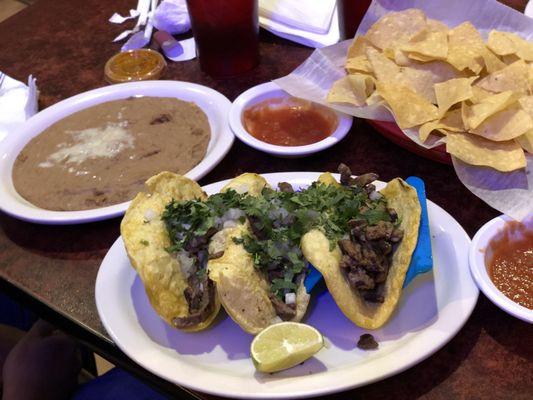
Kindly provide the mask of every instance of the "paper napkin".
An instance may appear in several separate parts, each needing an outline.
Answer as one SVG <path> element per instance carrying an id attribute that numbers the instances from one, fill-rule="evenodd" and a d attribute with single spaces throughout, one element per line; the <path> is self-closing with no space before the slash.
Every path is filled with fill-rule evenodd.
<path id="1" fill-rule="evenodd" d="M 0 142 L 9 134 L 14 134 L 26 120 L 37 112 L 38 91 L 36 85 L 36 79 L 30 75 L 28 79 L 28 85 L 14 79 L 4 74 L 3 82 L 0 76 Z"/>

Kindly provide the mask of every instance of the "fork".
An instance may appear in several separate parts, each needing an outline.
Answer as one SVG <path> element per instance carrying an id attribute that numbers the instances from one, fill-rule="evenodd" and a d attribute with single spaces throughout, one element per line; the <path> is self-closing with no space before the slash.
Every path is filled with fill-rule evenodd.
<path id="1" fill-rule="evenodd" d="M 2 86 L 5 76 L 5 74 L 0 71 L 0 91 Z"/>

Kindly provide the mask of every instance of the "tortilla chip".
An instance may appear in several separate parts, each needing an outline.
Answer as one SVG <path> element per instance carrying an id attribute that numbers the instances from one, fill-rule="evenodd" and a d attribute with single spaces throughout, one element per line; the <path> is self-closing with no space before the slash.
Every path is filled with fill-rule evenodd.
<path id="1" fill-rule="evenodd" d="M 465 22 L 460 25 L 450 30 L 448 36 L 448 54 L 447 61 L 457 69 L 461 71 L 467 68 L 477 74 L 482 70 L 483 66 L 482 56 L 486 48 L 483 39 L 479 33 L 470 22 Z"/>
<path id="2" fill-rule="evenodd" d="M 441 117 L 443 116 L 450 107 L 457 103 L 470 99 L 473 95 L 471 84 L 477 77 L 477 76 L 469 78 L 458 78 L 435 84 L 434 87 L 437 103 Z"/>
<path id="3" fill-rule="evenodd" d="M 516 54 L 510 54 L 512 55 L 501 56 L 502 61 L 507 65 L 510 65 L 515 62 L 520 60 L 520 56 L 519 58 Z"/>
<path id="4" fill-rule="evenodd" d="M 396 63 L 386 57 L 376 49 L 367 49 L 367 55 L 375 74 L 377 81 L 384 81 L 405 86 L 419 95 L 431 103 L 436 103 L 435 91 L 433 87 L 435 83 L 445 81 L 459 76 L 455 69 L 446 63 L 441 61 L 436 61 L 424 64 L 417 63 L 407 60 L 406 66 L 401 67 L 395 64 Z"/>
<path id="5" fill-rule="evenodd" d="M 356 73 L 358 72 L 373 73 L 371 65 L 366 56 L 359 56 L 347 59 L 345 66 L 346 71 L 350 74 Z"/>
<path id="6" fill-rule="evenodd" d="M 342 254 L 338 245 L 331 251 L 328 240 L 322 231 L 316 229 L 309 232 L 302 237 L 301 245 L 302 251 L 307 260 L 320 271 L 324 278 L 329 291 L 344 315 L 357 325 L 365 329 L 377 329 L 386 323 L 393 313 L 400 298 L 405 277 L 412 255 L 418 239 L 418 230 L 421 210 L 415 189 L 399 178 L 395 178 L 381 192 L 388 201 L 388 205 L 398 213 L 404 233 L 404 237 L 394 252 L 390 270 L 383 290 L 384 302 L 380 304 L 367 302 L 361 296 L 358 291 L 353 290 L 340 268 L 340 262 Z"/>
<path id="7" fill-rule="evenodd" d="M 486 71 L 490 74 L 500 70 L 506 67 L 507 65 L 496 56 L 491 50 L 487 48 L 486 51 L 483 52 L 482 56 L 485 66 Z"/>
<path id="8" fill-rule="evenodd" d="M 361 105 L 365 103 L 370 94 L 374 92 L 375 88 L 375 80 L 372 76 L 365 74 L 358 73 L 348 75 L 348 79 L 355 95 L 358 100 L 361 101 Z"/>
<path id="9" fill-rule="evenodd" d="M 332 103 L 346 103 L 357 106 L 361 106 L 365 104 L 366 99 L 358 98 L 352 88 L 351 82 L 349 76 L 345 76 L 334 83 L 327 96 L 326 101 Z"/>
<path id="10" fill-rule="evenodd" d="M 503 56 L 516 53 L 515 45 L 508 32 L 504 32 L 492 30 L 489 34 L 487 45 L 494 53 L 498 55 Z"/>
<path id="11" fill-rule="evenodd" d="M 491 74 L 476 82 L 476 86 L 495 93 L 499 93 L 510 90 L 522 94 L 526 94 L 528 90 L 529 74 L 529 70 L 527 65 L 522 59 Z"/>
<path id="12" fill-rule="evenodd" d="M 205 200 L 207 196 L 197 183 L 185 177 L 169 172 L 163 172 L 151 178 L 146 182 L 147 192 L 139 193 L 130 204 L 121 223 L 121 233 L 128 256 L 132 265 L 136 270 L 144 285 L 148 299 L 154 309 L 168 325 L 173 326 L 172 320 L 177 317 L 185 317 L 189 315 L 188 304 L 183 293 L 188 286 L 187 278 L 183 273 L 177 258 L 165 250 L 171 243 L 164 222 L 158 217 L 146 222 L 146 213 L 155 213 L 159 217 L 172 199 L 179 201 L 196 199 Z M 201 330 L 206 328 L 212 323 L 220 308 L 220 303 L 216 297 L 214 311 L 206 320 L 195 326 L 182 330 L 191 332 Z"/>
<path id="13" fill-rule="evenodd" d="M 399 66 L 395 64 L 395 62 L 386 57 L 383 53 L 373 48 L 367 48 L 366 54 L 370 63 L 375 76 L 378 81 L 394 80 L 396 76 L 397 77 L 401 70 Z"/>
<path id="14" fill-rule="evenodd" d="M 395 48 L 398 44 L 407 42 L 408 40 L 426 27 L 426 16 L 420 9 L 408 9 L 398 12 L 392 12 L 387 14 L 378 20 L 368 31 L 365 36 L 369 42 L 380 49 Z"/>
<path id="15" fill-rule="evenodd" d="M 406 56 L 410 59 L 421 62 L 427 62 L 434 61 L 434 58 L 427 56 L 422 55 L 417 53 L 410 53 Z"/>
<path id="16" fill-rule="evenodd" d="M 371 46 L 365 37 L 361 35 L 357 35 L 354 39 L 352 43 L 348 49 L 347 55 L 347 59 L 349 59 L 360 56 L 366 56 L 366 51 L 367 47 Z"/>
<path id="17" fill-rule="evenodd" d="M 470 103 L 474 104 L 479 103 L 485 99 L 486 98 L 494 95 L 494 93 L 492 92 L 486 91 L 486 90 L 474 85 L 474 86 L 471 87 L 472 92 L 472 96 L 469 100 Z"/>
<path id="18" fill-rule="evenodd" d="M 487 46 L 498 55 L 505 56 L 515 54 L 520 58 L 527 61 L 533 61 L 533 43 L 530 43 L 514 33 L 497 31 L 494 30 L 490 32 Z"/>
<path id="19" fill-rule="evenodd" d="M 404 129 L 419 125 L 429 121 L 437 119 L 439 115 L 437 107 L 432 104 L 421 96 L 407 87 L 386 82 L 378 82 L 376 84 L 378 94 L 381 95 L 390 107 L 400 128 Z"/>
<path id="20" fill-rule="evenodd" d="M 375 91 L 367 98 L 366 103 L 368 106 L 379 105 L 383 105 L 385 104 L 385 100 L 381 97 L 377 91 Z"/>
<path id="21" fill-rule="evenodd" d="M 485 139 L 479 136 L 466 133 L 450 133 L 446 139 L 446 151 L 461 160 L 469 164 L 479 166 L 487 166 L 502 172 L 508 172 L 526 167 L 526 159 L 524 153 L 519 144 L 514 141 L 497 142 Z"/>
<path id="22" fill-rule="evenodd" d="M 370 64 L 366 55 L 366 51 L 367 47 L 371 47 L 367 40 L 362 36 L 356 36 L 354 40 L 348 50 L 346 63 L 345 67 L 349 74 L 350 73 L 361 72 L 372 73 L 372 69 Z"/>
<path id="23" fill-rule="evenodd" d="M 428 122 L 422 125 L 419 129 L 419 137 L 424 143 L 432 132 L 436 130 L 441 133 L 446 134 L 450 131 L 455 132 L 462 132 L 465 130 L 462 119 L 461 109 L 457 109 L 447 112 L 441 120 Z"/>
<path id="24" fill-rule="evenodd" d="M 407 66 L 412 64 L 412 62 L 407 53 L 398 49 L 397 48 L 394 52 L 394 62 L 399 66 Z"/>
<path id="25" fill-rule="evenodd" d="M 533 118 L 533 96 L 524 96 L 518 99 L 519 103 L 523 110 L 528 113 L 531 118 Z"/>
<path id="26" fill-rule="evenodd" d="M 533 130 L 529 130 L 529 131 L 522 135 L 516 138 L 515 139 L 516 142 L 526 151 L 531 154 L 533 154 Z"/>
<path id="27" fill-rule="evenodd" d="M 467 129 L 475 129 L 485 120 L 491 116 L 504 109 L 516 101 L 516 95 L 511 91 L 507 91 L 484 98 L 480 103 L 479 103 L 464 107 L 463 123 Z"/>
<path id="28" fill-rule="evenodd" d="M 400 46 L 400 50 L 434 59 L 438 59 L 442 60 L 446 59 L 448 51 L 448 40 L 447 33 L 442 31 L 431 31 L 425 28 L 415 35 L 406 43 Z"/>
<path id="29" fill-rule="evenodd" d="M 433 19 L 429 18 L 428 17 L 426 21 L 427 25 L 427 29 L 431 31 L 438 32 L 443 32 L 448 33 L 450 29 L 449 28 L 448 26 L 440 21 Z"/>
<path id="30" fill-rule="evenodd" d="M 533 121 L 529 115 L 518 105 L 514 105 L 503 110 L 493 115 L 488 118 L 476 128 L 471 130 L 470 132 L 494 141 L 505 141 L 513 139 L 527 132 L 528 130 L 533 129 Z"/>

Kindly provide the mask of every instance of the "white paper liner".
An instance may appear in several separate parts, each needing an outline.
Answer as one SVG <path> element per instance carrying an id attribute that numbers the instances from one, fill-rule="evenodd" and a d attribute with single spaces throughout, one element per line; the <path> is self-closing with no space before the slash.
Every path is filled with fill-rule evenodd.
<path id="1" fill-rule="evenodd" d="M 403 10 L 409 8 L 418 8 L 424 11 L 429 17 L 443 22 L 452 27 L 469 20 L 486 39 L 491 29 L 515 32 L 526 39 L 533 40 L 533 20 L 526 16 L 494 0 L 374 0 L 359 27 L 357 34 L 363 34 L 380 18 L 389 12 Z M 386 121 L 394 121 L 390 112 L 382 106 L 371 106 L 359 107 L 326 103 L 326 96 L 335 81 L 346 75 L 344 68 L 346 53 L 352 40 L 348 40 L 335 45 L 315 50 L 309 58 L 289 75 L 275 80 L 277 84 L 291 95 L 326 105 L 337 110 L 361 118 Z M 454 160 L 454 166 L 457 174 L 464 185 L 473 193 L 495 209 L 516 219 L 521 220 L 527 215 L 533 213 L 533 156 L 526 153 L 528 160 L 527 168 L 509 173 L 502 173 L 491 168 L 470 166 L 458 160 Z M 446 139 L 434 134 L 425 144 L 420 142 L 416 129 L 403 130 L 406 135 L 418 144 L 426 148 L 431 148 L 443 143 Z"/>

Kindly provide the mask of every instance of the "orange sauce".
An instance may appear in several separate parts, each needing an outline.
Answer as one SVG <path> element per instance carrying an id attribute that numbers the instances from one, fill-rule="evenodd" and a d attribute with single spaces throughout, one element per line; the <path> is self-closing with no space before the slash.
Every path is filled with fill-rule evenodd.
<path id="1" fill-rule="evenodd" d="M 246 109 L 243 115 L 243 123 L 246 130 L 257 139 L 270 144 L 285 146 L 301 146 L 311 144 L 322 140 L 329 136 L 336 130 L 338 123 L 337 115 L 326 107 L 304 100 L 291 97 L 269 99 L 258 103 Z"/>
<path id="2" fill-rule="evenodd" d="M 119 53 L 110 58 L 105 65 L 105 75 L 107 80 L 111 83 L 116 83 L 134 81 L 159 79 L 166 67 L 166 63 L 162 55 L 155 51 L 148 49 L 137 49 Z"/>
<path id="3" fill-rule="evenodd" d="M 515 302 L 529 309 L 533 309 L 533 230 L 529 228 L 524 224 L 515 221 L 506 223 L 504 228 L 488 245 L 485 258 L 488 272 L 491 279 L 497 288 L 506 296 Z"/>

